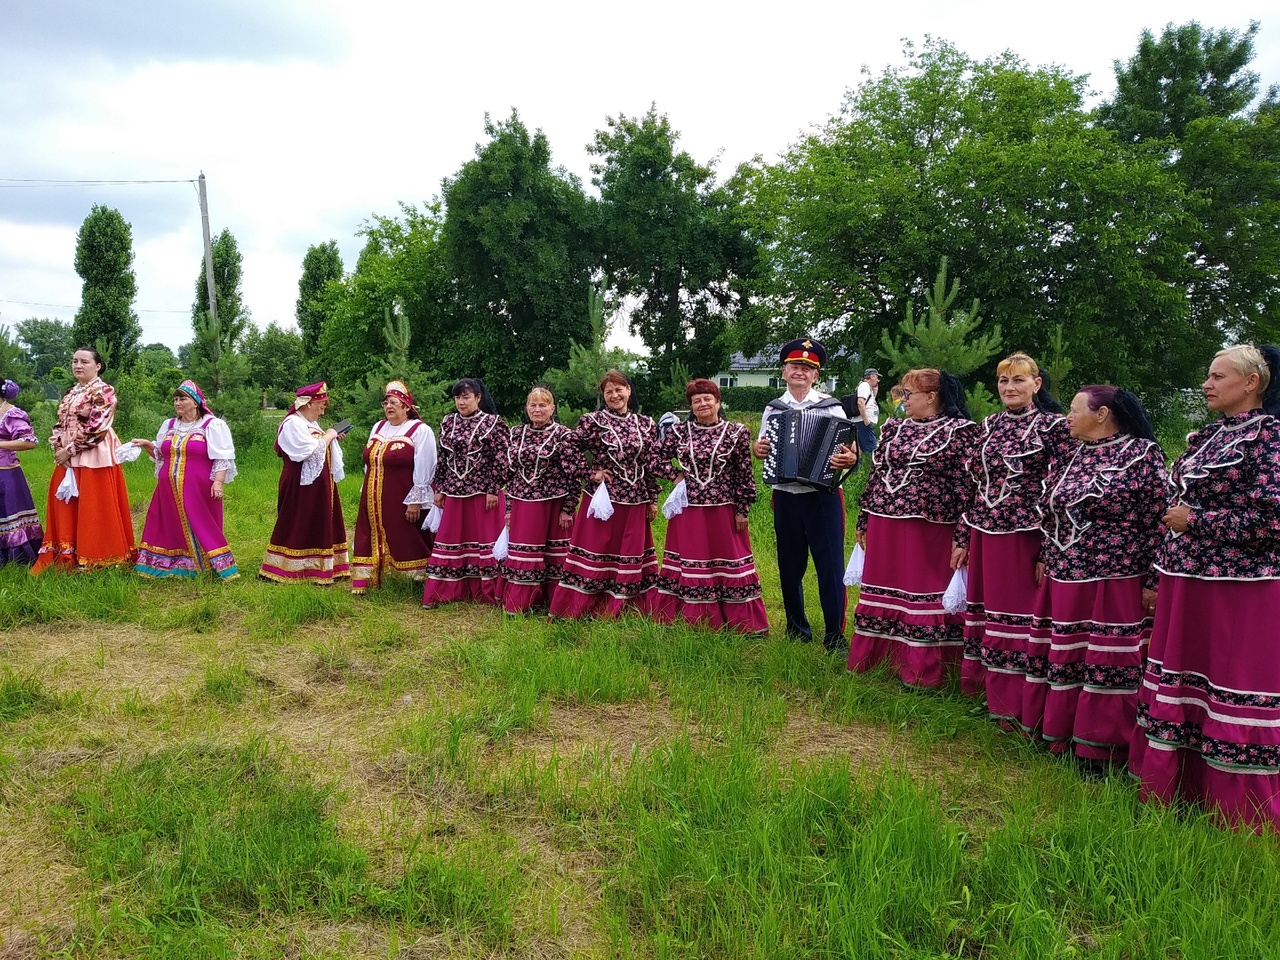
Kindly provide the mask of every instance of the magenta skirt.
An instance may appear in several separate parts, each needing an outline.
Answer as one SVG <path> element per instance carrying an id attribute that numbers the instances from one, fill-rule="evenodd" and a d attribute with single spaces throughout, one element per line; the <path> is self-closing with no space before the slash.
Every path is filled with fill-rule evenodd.
<path id="1" fill-rule="evenodd" d="M 1187 800 L 1214 810 L 1230 822 L 1280 829 L 1280 605 L 1280 580 L 1220 581 L 1161 575 L 1156 616 L 1132 742 L 1131 770 L 1141 781 L 1143 799 L 1153 796 L 1164 801 Z"/>
<path id="2" fill-rule="evenodd" d="M 590 497 L 583 496 L 576 514 L 562 576 L 551 601 L 550 612 L 552 616 L 576 619 L 586 617 L 615 618 L 628 608 L 646 614 L 652 611 L 658 568 L 646 504 L 614 504 L 614 513 L 607 522 L 586 515 Z"/>
<path id="3" fill-rule="evenodd" d="M 501 602 L 498 564 L 493 555 L 493 546 L 505 524 L 505 508 L 503 495 L 499 494 L 497 506 L 486 510 L 486 494 L 476 494 L 464 497 L 445 496 L 440 525 L 426 570 L 427 578 L 424 588 L 423 605 L 427 607 L 449 602 L 466 601 L 495 605 Z"/>
<path id="4" fill-rule="evenodd" d="M 518 613 L 549 605 L 561 576 L 569 545 L 568 532 L 560 527 L 559 521 L 564 497 L 533 501 L 513 498 L 508 524 L 509 536 L 508 556 L 499 564 L 502 601 L 505 610 L 510 613 Z"/>
<path id="5" fill-rule="evenodd" d="M 1054 751 L 1074 750 L 1082 758 L 1120 761 L 1126 759 L 1136 715 L 1138 690 L 1153 622 L 1141 605 L 1142 577 L 1135 576 L 1076 582 L 1055 580 L 1046 575 L 1038 591 L 1028 642 L 1027 670 L 1021 723 L 1029 732 L 1038 729 Z"/>
<path id="6" fill-rule="evenodd" d="M 989 716 L 1020 724 L 1026 672 L 1027 645 L 1034 605 L 1038 590 L 1033 576 L 1042 537 L 1038 531 L 995 533 L 971 530 L 968 601 L 964 631 L 964 657 L 961 670 L 961 687 L 969 696 L 985 690 Z"/>
<path id="7" fill-rule="evenodd" d="M 850 645 L 848 668 L 860 673 L 885 660 L 892 664 L 905 684 L 933 688 L 944 684 L 948 670 L 960 662 L 963 642 L 963 616 L 945 613 L 941 600 L 954 572 L 950 568 L 954 524 L 936 523 L 917 518 L 892 518 L 872 515 L 868 518 L 867 547 L 863 581 L 854 616 L 854 631 Z"/>
<path id="8" fill-rule="evenodd" d="M 769 629 L 748 533 L 736 527 L 734 505 L 725 504 L 712 506 L 689 506 L 668 522 L 661 570 L 658 581 L 654 617 L 665 624 L 680 620 L 717 629 L 726 628 L 744 633 L 765 633 Z"/>

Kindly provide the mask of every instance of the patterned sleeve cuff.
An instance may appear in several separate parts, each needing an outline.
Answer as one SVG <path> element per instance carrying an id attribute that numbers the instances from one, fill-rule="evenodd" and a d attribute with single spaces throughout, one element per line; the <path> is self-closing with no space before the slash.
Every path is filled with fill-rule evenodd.
<path id="1" fill-rule="evenodd" d="M 219 471 L 226 471 L 222 481 L 224 484 L 229 483 L 237 476 L 238 472 L 234 459 L 219 459 L 213 461 L 211 470 L 210 479 L 214 480 Z"/>
<path id="2" fill-rule="evenodd" d="M 428 504 L 432 499 L 432 488 L 430 484 L 414 484 L 402 502 L 404 505 L 423 504 Z"/>
<path id="3" fill-rule="evenodd" d="M 322 442 L 317 444 L 316 448 L 301 464 L 301 471 L 300 486 L 310 486 L 324 469 L 327 445 Z"/>

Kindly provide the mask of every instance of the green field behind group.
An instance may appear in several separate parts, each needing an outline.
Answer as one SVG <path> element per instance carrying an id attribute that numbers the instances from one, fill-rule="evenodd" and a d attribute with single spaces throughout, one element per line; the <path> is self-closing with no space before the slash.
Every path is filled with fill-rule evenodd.
<path id="1" fill-rule="evenodd" d="M 644 622 L 564 623 L 467 606 L 422 611 L 419 585 L 397 580 L 361 599 L 342 589 L 271 585 L 254 579 L 274 517 L 279 460 L 257 447 L 241 453 L 239 477 L 227 489 L 227 530 L 242 576 L 231 583 L 148 581 L 125 572 L 31 578 L 23 568 L 0 568 L 0 957 L 442 957 L 1259 958 L 1280 954 L 1280 849 L 1274 837 L 1224 831 L 1199 812 L 1144 806 L 1126 775 L 1086 780 L 1074 764 L 996 729 L 979 705 L 951 691 L 912 693 L 886 672 L 853 677 L 820 647 L 784 640 L 767 496 L 752 511 L 751 528 L 774 634 L 750 639 Z M 154 483 L 146 462 L 125 467 L 138 530 Z M 41 511 L 52 463 L 45 447 L 22 457 Z M 341 486 L 348 523 L 354 522 L 359 483 L 355 470 Z M 821 621 L 810 582 L 811 617 Z"/>

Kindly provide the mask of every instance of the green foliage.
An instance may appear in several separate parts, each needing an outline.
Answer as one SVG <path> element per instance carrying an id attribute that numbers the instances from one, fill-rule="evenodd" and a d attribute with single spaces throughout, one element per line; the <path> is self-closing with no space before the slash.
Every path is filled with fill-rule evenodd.
<path id="1" fill-rule="evenodd" d="M 388 354 L 376 359 L 373 369 L 357 384 L 342 391 L 342 414 L 365 429 L 370 429 L 374 423 L 382 418 L 381 402 L 385 396 L 386 384 L 393 379 L 403 381 L 413 395 L 417 412 L 424 421 L 438 424 L 444 415 L 455 408 L 447 390 L 453 383 L 428 370 L 412 359 L 410 349 L 412 337 L 408 318 L 402 313 L 393 317 L 389 308 L 384 318 L 383 339 L 388 345 Z"/>
<path id="2" fill-rule="evenodd" d="M 890 362 L 890 374 L 900 375 L 911 369 L 933 367 L 961 378 L 979 368 L 999 350 L 1001 339 L 999 323 L 983 334 L 978 332 L 983 322 L 977 297 L 967 309 L 952 309 L 960 288 L 959 278 L 954 279 L 949 291 L 947 285 L 947 258 L 943 256 L 932 289 L 924 292 L 928 315 L 921 323 L 914 320 L 914 304 L 908 302 L 905 317 L 899 325 L 902 336 L 891 338 L 887 330 L 882 333 L 880 354 Z"/>
<path id="3" fill-rule="evenodd" d="M 142 329 L 132 308 L 137 292 L 134 272 L 131 227 L 117 210 L 95 204 L 78 231 L 74 267 L 83 281 L 80 307 L 77 312 L 71 330 L 73 349 L 83 346 L 96 346 L 101 340 L 107 349 L 98 348 L 104 357 L 111 354 L 111 369 L 129 370 L 135 358 Z"/>
<path id="4" fill-rule="evenodd" d="M 783 392 L 782 388 L 758 386 L 721 387 L 722 404 L 728 410 L 746 413 L 758 413 L 764 410 L 768 403 L 778 398 Z"/>
<path id="5" fill-rule="evenodd" d="M 219 346 L 222 352 L 232 352 L 238 347 L 250 323 L 250 314 L 242 301 L 242 257 L 235 239 L 229 230 L 224 228 L 211 244 L 216 302 L 216 313 L 218 324 Z M 207 342 L 207 326 L 210 313 L 206 265 L 202 257 L 191 315 L 193 329 L 196 334 L 196 348 L 195 359 L 214 360 L 213 346 Z"/>
<path id="6" fill-rule="evenodd" d="M 295 311 L 295 318 L 299 327 L 306 354 L 313 356 L 320 343 L 320 336 L 327 318 L 324 295 L 330 283 L 340 281 L 343 275 L 344 268 L 336 241 L 332 239 L 324 243 L 310 246 L 304 256 Z"/>
<path id="7" fill-rule="evenodd" d="M 16 326 L 17 336 L 23 347 L 25 360 L 33 366 L 33 376 L 40 381 L 46 378 L 53 367 L 66 365 L 75 348 L 72 339 L 72 328 L 70 323 L 53 318 L 31 318 L 17 322 Z"/>
<path id="8" fill-rule="evenodd" d="M 642 360 L 639 356 L 619 348 L 606 348 L 605 343 L 608 333 L 608 324 L 605 318 L 606 302 L 604 292 L 599 286 L 592 286 L 587 307 L 591 335 L 589 343 L 572 342 L 569 349 L 568 362 L 565 368 L 546 370 L 542 379 L 551 389 L 559 404 L 572 409 L 585 410 L 593 409 L 599 397 L 599 383 L 610 370 L 618 370 L 629 377 L 635 377 Z"/>
<path id="9" fill-rule="evenodd" d="M 681 362 L 697 376 L 708 376 L 722 368 L 730 353 L 726 332 L 743 302 L 742 276 L 748 272 L 755 250 L 737 221 L 737 198 L 730 190 L 715 183 L 714 164 L 699 165 L 687 152 L 675 150 L 679 135 L 653 104 L 643 117 L 611 116 L 587 150 L 600 159 L 592 165 L 593 181 L 600 189 L 601 246 L 604 251 L 603 266 L 616 298 L 627 303 L 631 327 L 650 350 L 650 370 L 659 381 L 668 381 L 673 363 Z"/>
<path id="10" fill-rule="evenodd" d="M 591 254 L 592 212 L 579 180 L 561 169 L 552 169 L 550 144 L 542 131 L 531 134 L 514 110 L 508 120 L 496 123 L 485 117 L 486 143 L 477 146 L 475 157 L 444 183 L 445 221 L 440 237 L 456 285 L 461 308 L 460 321 L 437 344 L 437 360 L 428 364 L 449 376 L 475 375 L 484 378 L 501 409 L 518 409 L 528 389 L 545 370 L 567 364 L 571 343 L 587 343 L 590 337 L 587 308 L 593 264 Z"/>
<path id="11" fill-rule="evenodd" d="M 247 332 L 240 349 L 248 364 L 249 377 L 252 383 L 271 394 L 293 390 L 302 385 L 305 351 L 303 335 L 295 331 L 287 330 L 272 322 L 263 330 L 253 325 Z"/>
<path id="12" fill-rule="evenodd" d="M 761 242 L 758 281 L 761 295 L 744 315 L 739 338 L 747 343 L 773 342 L 800 329 L 817 334 L 828 345 L 866 356 L 874 353 L 882 331 L 896 326 L 944 255 L 969 289 L 980 293 L 987 317 L 1002 328 L 1004 344 L 1040 357 L 1060 324 L 1080 379 L 1101 383 L 1122 378 L 1151 395 L 1198 380 L 1222 335 L 1212 322 L 1190 312 L 1184 291 L 1191 272 L 1183 239 L 1192 225 L 1184 185 L 1156 156 L 1133 150 L 1093 123 L 1084 106 L 1085 79 L 1058 67 L 1032 68 L 1010 53 L 976 62 L 945 42 L 930 40 L 918 51 L 908 45 L 906 66 L 889 68 L 850 91 L 841 114 L 795 145 L 777 165 L 754 164 L 739 171 L 739 187 L 749 199 L 752 234 Z"/>

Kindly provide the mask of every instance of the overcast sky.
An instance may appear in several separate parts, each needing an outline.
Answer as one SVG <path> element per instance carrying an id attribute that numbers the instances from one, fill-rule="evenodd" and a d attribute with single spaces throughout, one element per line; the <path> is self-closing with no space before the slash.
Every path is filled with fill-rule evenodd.
<path id="1" fill-rule="evenodd" d="M 0 184 L 0 326 L 32 316 L 74 317 L 82 283 L 73 268 L 76 231 L 95 202 L 117 208 L 132 225 L 143 341 L 179 346 L 191 339 L 189 314 L 203 249 L 194 177 L 206 173 L 212 230 L 231 229 L 243 254 L 244 298 L 260 327 L 272 321 L 291 326 L 302 259 L 308 246 L 334 238 L 349 269 L 362 245 L 355 232 L 371 214 L 396 214 L 399 201 L 424 202 L 475 153 L 486 112 L 503 119 L 515 106 L 528 126 L 547 132 L 556 162 L 590 182 L 586 145 L 611 114 L 639 115 L 654 101 L 682 134 L 681 146 L 702 161 L 718 156 L 722 172 L 759 153 L 769 159 L 835 112 L 865 65 L 874 73 L 903 62 L 901 42 L 939 36 L 978 60 L 1009 49 L 1033 65 L 1058 64 L 1089 77 L 1091 90 L 1108 97 L 1114 89 L 1112 62 L 1132 56 L 1142 29 L 1199 19 L 1206 26 L 1244 29 L 1252 18 L 1262 21 L 1255 67 L 1265 85 L 1280 82 L 1280 0 L 1205 4 L 1179 0 L 1083 0 L 1062 4 L 998 2 L 772 3 L 651 0 L 647 4 L 491 2 L 448 5 L 380 0 L 204 0 L 0 0 L 0 179 L 185 181 L 109 186 Z"/>

